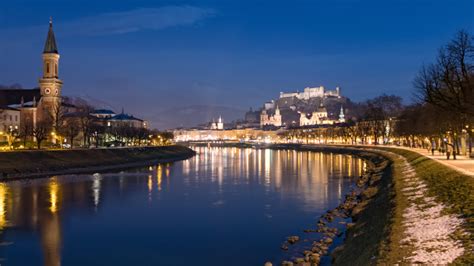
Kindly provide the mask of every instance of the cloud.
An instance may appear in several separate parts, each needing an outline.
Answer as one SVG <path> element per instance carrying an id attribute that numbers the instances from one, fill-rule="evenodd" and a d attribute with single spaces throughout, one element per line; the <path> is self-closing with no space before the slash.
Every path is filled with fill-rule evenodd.
<path id="1" fill-rule="evenodd" d="M 72 21 L 61 23 L 61 29 L 68 29 L 65 32 L 82 35 L 107 35 L 122 34 L 146 30 L 159 30 L 171 27 L 179 26 L 192 25 L 215 15 L 216 11 L 212 9 L 189 6 L 167 6 L 158 8 L 141 8 L 128 11 L 120 12 L 105 13 L 89 17 L 85 17 Z"/>
<path id="2" fill-rule="evenodd" d="M 104 13 L 72 20 L 54 23 L 55 32 L 62 37 L 71 36 L 94 36 L 123 34 L 147 30 L 161 30 L 167 28 L 179 26 L 187 26 L 196 24 L 207 18 L 215 16 L 217 12 L 213 9 L 209 8 L 203 8 L 192 6 L 166 6 L 157 8 L 142 8 L 119 12 Z M 45 24 L 20 28 L 12 28 L 0 29 L 0 35 L 7 36 L 9 41 L 24 42 L 26 38 L 30 39 L 37 36 L 43 36 L 47 30 L 47 20 Z M 0 46 L 5 44 L 0 43 Z"/>

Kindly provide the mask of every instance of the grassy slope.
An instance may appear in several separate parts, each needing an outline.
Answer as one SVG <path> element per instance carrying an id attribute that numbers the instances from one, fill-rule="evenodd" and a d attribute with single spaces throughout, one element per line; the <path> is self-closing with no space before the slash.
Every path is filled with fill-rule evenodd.
<path id="1" fill-rule="evenodd" d="M 385 171 L 376 196 L 364 202 L 359 207 L 363 209 L 358 216 L 355 226 L 347 231 L 347 238 L 342 250 L 337 251 L 334 263 L 338 265 L 357 265 L 378 264 L 391 265 L 399 263 L 404 264 L 403 259 L 410 255 L 413 247 L 399 245 L 400 241 L 404 238 L 404 229 L 402 225 L 402 216 L 409 203 L 403 195 L 402 191 L 404 184 L 402 178 L 402 161 L 397 156 L 387 155 L 391 162 L 390 166 Z M 382 150 L 391 152 L 403 156 L 414 168 L 419 178 L 425 181 L 428 186 L 429 193 L 448 207 L 448 212 L 461 216 L 467 221 L 463 228 L 468 234 L 463 235 L 457 234 L 456 238 L 462 240 L 466 250 L 465 254 L 456 260 L 456 264 L 470 264 L 474 263 L 474 257 L 472 253 L 474 240 L 474 178 L 462 174 L 444 165 L 412 151 L 390 148 L 379 148 Z"/>
<path id="2" fill-rule="evenodd" d="M 454 214 L 459 215 L 466 220 L 464 228 L 468 235 L 464 235 L 457 234 L 455 237 L 463 241 L 466 251 L 464 255 L 456 260 L 455 263 L 470 264 L 474 262 L 473 248 L 474 240 L 474 178 L 469 176 L 464 175 L 436 161 L 423 156 L 415 152 L 407 150 L 390 148 L 383 149 L 401 155 L 407 159 L 410 164 L 414 167 L 418 177 L 425 181 L 428 186 L 429 194 L 438 200 L 448 206 L 447 211 Z M 400 249 L 398 245 L 402 230 L 401 225 L 401 214 L 406 205 L 403 198 L 400 196 L 396 206 L 396 211 L 399 217 L 395 217 L 391 237 L 391 242 L 390 253 L 385 257 L 384 261 L 389 263 L 397 261 L 408 251 Z"/>
<path id="3" fill-rule="evenodd" d="M 391 221 L 393 214 L 391 210 L 394 209 L 394 198 L 392 176 L 393 165 L 390 161 L 386 161 L 385 164 L 380 162 L 380 157 L 376 165 L 377 175 L 381 176 L 380 180 L 377 187 L 377 194 L 373 197 L 363 201 L 353 210 L 358 213 L 354 219 L 355 225 L 347 230 L 346 239 L 343 246 L 334 254 L 335 258 L 333 262 L 336 265 L 362 265 L 375 264 L 380 254 L 383 254 L 387 245 L 385 242 L 389 235 L 391 226 Z M 370 161 L 375 161 L 371 157 Z"/>
<path id="4" fill-rule="evenodd" d="M 13 176 L 29 173 L 36 173 L 48 171 L 58 171 L 68 169 L 90 167 L 112 165 L 120 165 L 137 162 L 188 157 L 193 155 L 193 151 L 185 147 L 174 145 L 176 146 L 153 147 L 110 149 L 59 150 L 51 151 L 30 151 L 8 152 L 0 153 L 0 174 L 4 175 Z"/>

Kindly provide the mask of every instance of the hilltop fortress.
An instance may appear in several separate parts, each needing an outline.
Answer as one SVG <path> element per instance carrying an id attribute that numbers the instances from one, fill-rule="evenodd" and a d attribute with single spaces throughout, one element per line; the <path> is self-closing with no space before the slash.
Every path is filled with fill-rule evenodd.
<path id="1" fill-rule="evenodd" d="M 323 86 L 318 86 L 320 87 L 306 87 L 303 92 L 280 92 L 280 99 L 283 98 L 290 98 L 295 97 L 299 99 L 306 100 L 308 100 L 312 98 L 323 97 L 335 97 L 340 98 L 341 96 L 339 87 L 336 87 L 335 90 L 327 90 L 327 92 Z"/>
<path id="2" fill-rule="evenodd" d="M 322 86 L 317 87 L 308 87 L 304 88 L 303 92 L 280 92 L 279 98 L 265 103 L 259 113 L 260 128 L 269 127 L 307 126 L 328 125 L 336 124 L 345 122 L 345 113 L 344 106 L 347 102 L 347 99 L 341 95 L 340 87 L 336 87 L 335 90 L 327 90 Z"/>

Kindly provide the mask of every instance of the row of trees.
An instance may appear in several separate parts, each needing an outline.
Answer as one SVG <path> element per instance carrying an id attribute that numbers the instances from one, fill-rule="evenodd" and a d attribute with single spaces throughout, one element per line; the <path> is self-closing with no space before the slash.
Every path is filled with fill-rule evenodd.
<path id="1" fill-rule="evenodd" d="M 293 130 L 283 133 L 284 137 L 290 139 L 319 139 L 329 141 L 338 140 L 347 143 L 360 143 L 385 144 L 389 142 L 405 145 L 427 147 L 444 150 L 451 149 L 454 156 L 460 153 L 460 138 L 467 142 L 469 155 L 472 153 L 472 141 L 474 133 L 474 38 L 464 31 L 460 31 L 453 40 L 441 48 L 435 62 L 431 64 L 423 66 L 414 81 L 415 93 L 415 103 L 404 107 L 401 97 L 390 95 L 383 95 L 351 106 L 350 115 L 347 123 L 343 126 Z"/>
<path id="2" fill-rule="evenodd" d="M 135 127 L 126 122 L 120 123 L 107 124 L 105 120 L 91 115 L 95 109 L 85 101 L 81 99 L 72 100 L 64 96 L 59 104 L 53 107 L 50 111 L 49 116 L 37 122 L 35 126 L 29 120 L 21 124 L 20 128 L 11 128 L 3 134 L 7 137 L 8 146 L 11 147 L 15 142 L 19 142 L 23 147 L 27 147 L 27 143 L 34 140 L 36 146 L 39 150 L 46 140 L 55 139 L 57 147 L 62 148 L 65 141 L 71 149 L 75 146 L 85 147 L 114 146 L 131 146 L 154 144 L 167 144 L 171 142 L 173 138 L 172 133 L 162 132 L 141 127 Z"/>
<path id="3" fill-rule="evenodd" d="M 398 129 L 400 134 L 413 139 L 418 136 L 428 136 L 433 143 L 442 140 L 448 147 L 452 147 L 454 156 L 460 152 L 460 137 L 464 135 L 468 136 L 469 153 L 472 153 L 472 146 L 474 118 L 474 38 L 467 31 L 460 31 L 449 43 L 441 48 L 434 63 L 423 66 L 415 79 L 414 84 L 416 90 L 415 95 L 418 102 L 407 107 L 401 115 Z"/>

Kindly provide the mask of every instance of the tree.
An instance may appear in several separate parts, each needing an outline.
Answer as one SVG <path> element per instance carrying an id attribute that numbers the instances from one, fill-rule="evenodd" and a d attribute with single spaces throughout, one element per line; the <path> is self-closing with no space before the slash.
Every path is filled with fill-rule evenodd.
<path id="1" fill-rule="evenodd" d="M 104 142 L 106 131 L 106 127 L 101 124 L 96 123 L 92 123 L 90 127 L 91 134 L 92 138 L 93 136 L 95 147 L 98 148 L 100 144 Z"/>
<path id="2" fill-rule="evenodd" d="M 22 123 L 20 127 L 19 133 L 19 137 L 21 138 L 23 145 L 23 147 L 26 147 L 26 144 L 28 140 L 32 135 L 33 137 L 33 127 L 31 123 L 27 120 L 24 120 L 26 121 Z"/>
<path id="3" fill-rule="evenodd" d="M 90 115 L 95 109 L 94 107 L 89 104 L 85 100 L 78 98 L 75 103 L 77 110 L 77 114 L 78 120 L 82 134 L 83 138 L 83 145 L 85 146 L 89 146 L 90 144 L 90 139 L 92 135 L 94 132 L 92 129 L 94 123 L 96 119 L 92 116 Z"/>
<path id="4" fill-rule="evenodd" d="M 59 101 L 55 104 L 52 107 L 49 111 L 49 119 L 52 123 L 53 130 L 57 133 L 61 133 L 62 127 L 64 123 L 64 117 L 67 111 L 64 105 L 68 103 L 68 99 L 63 97 L 61 97 Z"/>
<path id="5" fill-rule="evenodd" d="M 42 142 L 47 139 L 48 133 L 50 129 L 50 123 L 47 121 L 41 121 L 37 123 L 36 126 L 33 131 L 33 135 L 37 144 L 37 149 L 40 149 L 41 147 Z"/>
<path id="6" fill-rule="evenodd" d="M 63 131 L 66 137 L 69 141 L 72 149 L 74 144 L 74 138 L 79 134 L 81 129 L 79 124 L 77 122 L 78 118 L 72 116 L 65 118 L 65 124 L 62 131 Z"/>
<path id="7" fill-rule="evenodd" d="M 365 109 L 362 120 L 366 122 L 360 123 L 361 129 L 364 135 L 371 134 L 374 138 L 375 144 L 378 144 L 380 136 L 384 139 L 384 142 L 389 140 L 393 134 L 394 120 L 400 113 L 403 108 L 402 100 L 400 96 L 382 94 L 382 95 L 368 100 L 362 105 Z"/>
<path id="8" fill-rule="evenodd" d="M 141 145 L 143 141 L 143 140 L 147 139 L 150 134 L 150 131 L 148 129 L 141 127 L 143 128 L 136 128 L 135 133 L 136 138 L 138 141 L 138 145 Z"/>
<path id="9" fill-rule="evenodd" d="M 10 149 L 17 138 L 18 138 L 19 134 L 19 130 L 16 128 L 12 128 L 14 127 L 10 126 L 5 133 L 6 138 L 7 140 L 8 146 Z"/>
<path id="10" fill-rule="evenodd" d="M 459 153 L 458 138 L 465 126 L 473 123 L 474 111 L 474 54 L 473 37 L 464 31 L 460 31 L 451 42 L 440 49 L 436 62 L 422 67 L 414 81 L 414 85 L 416 89 L 416 96 L 422 102 L 430 104 L 448 117 L 446 122 L 449 126 L 447 133 L 453 143 L 449 143 L 455 147 L 455 153 Z M 472 139 L 472 131 L 468 130 L 469 138 Z"/>

